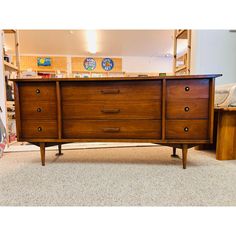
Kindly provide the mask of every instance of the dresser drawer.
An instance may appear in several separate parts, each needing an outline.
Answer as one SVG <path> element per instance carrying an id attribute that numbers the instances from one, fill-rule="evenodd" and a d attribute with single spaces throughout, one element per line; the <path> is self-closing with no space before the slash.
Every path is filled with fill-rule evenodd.
<path id="1" fill-rule="evenodd" d="M 138 102 L 136 101 L 130 101 L 132 102 L 126 101 L 63 101 L 62 108 L 62 115 L 63 119 L 161 119 L 161 101 L 157 100 L 144 101 L 146 100 Z"/>
<path id="2" fill-rule="evenodd" d="M 30 120 L 22 120 L 21 125 L 22 123 L 22 138 L 57 138 L 58 133 L 57 132 L 57 121 L 47 120 L 38 121 Z"/>
<path id="3" fill-rule="evenodd" d="M 53 82 L 35 82 L 29 83 L 31 82 L 27 82 L 25 83 L 21 83 L 19 84 L 19 88 L 20 100 L 23 101 L 33 101 L 37 100 L 51 101 L 56 101 L 56 90 L 55 83 Z"/>
<path id="4" fill-rule="evenodd" d="M 148 100 L 152 99 L 156 100 L 161 98 L 161 81 L 108 81 L 110 82 L 102 81 L 97 82 L 82 82 L 78 83 L 74 82 L 66 82 L 62 83 L 61 92 L 62 100 L 108 100 L 112 101 L 119 100 Z"/>
<path id="5" fill-rule="evenodd" d="M 208 120 L 167 120 L 166 123 L 166 138 L 169 139 L 188 140 L 204 140 L 208 139 Z"/>
<path id="6" fill-rule="evenodd" d="M 167 109 L 166 113 L 167 119 L 199 119 L 208 118 L 209 108 L 208 110 L 209 104 L 207 103 L 209 103 L 208 99 L 187 99 L 181 100 L 177 99 L 175 100 L 171 100 L 167 102 Z"/>
<path id="7" fill-rule="evenodd" d="M 208 98 L 209 96 L 209 80 L 207 79 L 197 79 L 191 80 L 183 79 L 179 79 L 177 80 L 167 80 L 167 99 L 169 100 L 173 100 L 181 98 L 185 99 L 190 98 Z"/>
<path id="8" fill-rule="evenodd" d="M 30 102 L 26 101 L 28 102 L 21 102 L 21 118 L 24 119 L 34 119 L 38 120 L 42 119 L 55 120 L 57 117 L 57 111 L 56 102 L 38 101 Z"/>
<path id="9" fill-rule="evenodd" d="M 89 138 L 93 139 L 96 138 L 105 139 L 114 138 L 133 139 L 131 138 L 140 139 L 160 139 L 161 135 L 161 120 L 141 120 L 143 121 L 135 120 L 96 120 L 98 121 L 92 120 L 63 120 L 63 138 Z"/>

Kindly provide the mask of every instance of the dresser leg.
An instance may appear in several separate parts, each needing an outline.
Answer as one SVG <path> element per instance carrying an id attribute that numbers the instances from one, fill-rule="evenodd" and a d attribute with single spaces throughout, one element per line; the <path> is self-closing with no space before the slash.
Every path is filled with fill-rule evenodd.
<path id="1" fill-rule="evenodd" d="M 170 156 L 174 158 L 179 158 L 179 157 L 176 153 L 176 147 L 173 147 L 173 154 Z"/>
<path id="2" fill-rule="evenodd" d="M 42 166 L 45 166 L 45 143 L 40 143 L 40 150 L 41 158 Z"/>
<path id="3" fill-rule="evenodd" d="M 182 157 L 183 169 L 186 169 L 187 158 L 187 154 L 188 146 L 187 144 L 183 144 L 182 149 Z"/>
<path id="4" fill-rule="evenodd" d="M 63 152 L 62 154 L 61 149 L 62 145 L 60 144 L 58 144 L 58 153 L 56 153 L 56 157 L 57 156 L 63 155 Z"/>

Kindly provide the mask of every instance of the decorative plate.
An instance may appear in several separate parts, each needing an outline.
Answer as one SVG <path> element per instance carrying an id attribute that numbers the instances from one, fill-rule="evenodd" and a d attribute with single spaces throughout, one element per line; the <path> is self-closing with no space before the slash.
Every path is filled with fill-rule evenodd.
<path id="1" fill-rule="evenodd" d="M 92 58 L 86 58 L 84 61 L 84 68 L 89 71 L 91 71 L 95 69 L 96 67 L 96 61 Z"/>
<path id="2" fill-rule="evenodd" d="M 106 71 L 111 71 L 113 69 L 114 65 L 114 63 L 112 59 L 110 58 L 104 58 L 102 61 L 102 68 Z"/>

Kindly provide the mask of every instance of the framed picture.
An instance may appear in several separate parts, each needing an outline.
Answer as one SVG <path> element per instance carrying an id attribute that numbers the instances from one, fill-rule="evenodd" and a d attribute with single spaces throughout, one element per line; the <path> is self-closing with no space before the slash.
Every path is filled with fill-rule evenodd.
<path id="1" fill-rule="evenodd" d="M 47 57 L 42 58 L 44 57 L 38 57 L 37 60 L 37 65 L 40 66 L 51 66 L 51 58 Z"/>

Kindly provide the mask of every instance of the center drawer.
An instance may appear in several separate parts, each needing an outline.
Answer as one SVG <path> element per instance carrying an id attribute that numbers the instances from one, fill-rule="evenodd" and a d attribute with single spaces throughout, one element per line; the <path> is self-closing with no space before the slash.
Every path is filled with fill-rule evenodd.
<path id="1" fill-rule="evenodd" d="M 145 100 L 141 102 L 135 101 L 77 101 L 71 100 L 73 101 L 63 101 L 62 108 L 62 115 L 63 119 L 105 119 L 161 119 L 161 101 L 157 100 L 153 101 L 154 100 L 147 101 Z"/>
<path id="2" fill-rule="evenodd" d="M 146 138 L 153 139 L 161 139 L 161 121 L 159 120 L 111 120 L 80 120 L 63 120 L 63 138 L 85 138 L 92 139 L 96 138 L 105 139 L 109 138 L 138 139 Z"/>
<path id="3" fill-rule="evenodd" d="M 112 101 L 119 100 L 129 100 L 127 101 L 134 100 L 157 100 L 161 99 L 161 81 L 140 81 L 136 83 L 129 81 L 104 81 L 94 82 L 90 81 L 90 82 L 83 81 L 79 83 L 75 82 L 64 82 L 61 86 L 61 93 L 62 101 L 69 100 L 108 100 Z"/>

